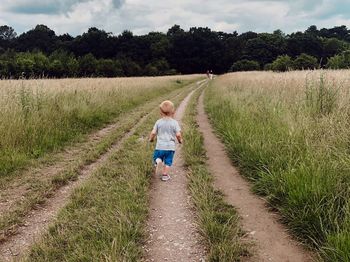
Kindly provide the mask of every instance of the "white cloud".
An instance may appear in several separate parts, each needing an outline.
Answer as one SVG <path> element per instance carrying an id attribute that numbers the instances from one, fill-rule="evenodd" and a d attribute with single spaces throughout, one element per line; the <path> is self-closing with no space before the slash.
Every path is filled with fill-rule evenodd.
<path id="1" fill-rule="evenodd" d="M 213 1 L 203 0 L 179 0 L 172 2 L 161 0 L 61 0 L 3 0 L 0 9 L 0 23 L 11 25 L 20 33 L 28 30 L 41 23 L 45 24 L 60 34 L 68 32 L 74 35 L 82 33 L 90 27 L 95 26 L 117 34 L 126 29 L 131 30 L 136 34 L 142 34 L 151 31 L 161 31 L 166 32 L 173 24 L 178 24 L 185 29 L 195 26 L 207 26 L 212 29 L 230 32 L 235 30 L 242 32 L 250 30 L 260 32 L 270 32 L 276 29 L 281 29 L 287 33 L 297 30 L 305 30 L 308 26 L 315 24 L 320 27 L 331 27 L 342 24 L 350 26 L 350 2 L 346 0 L 220 0 Z"/>

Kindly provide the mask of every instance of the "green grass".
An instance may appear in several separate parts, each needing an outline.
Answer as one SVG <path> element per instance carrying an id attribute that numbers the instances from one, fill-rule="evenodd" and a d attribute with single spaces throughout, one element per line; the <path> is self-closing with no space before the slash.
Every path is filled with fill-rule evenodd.
<path id="1" fill-rule="evenodd" d="M 13 208 L 6 213 L 0 215 L 0 230 L 1 234 L 0 241 L 7 237 L 16 233 L 17 228 L 23 221 L 28 212 L 36 206 L 45 202 L 47 198 L 54 194 L 56 190 L 73 180 L 75 180 L 81 167 L 95 160 L 111 146 L 116 141 L 117 141 L 136 124 L 140 121 L 141 117 L 155 109 L 157 109 L 157 107 L 161 101 L 170 97 L 183 93 L 187 87 L 177 89 L 165 95 L 158 97 L 152 101 L 138 107 L 130 112 L 122 114 L 118 122 L 118 127 L 96 144 L 97 143 L 92 143 L 83 146 L 87 147 L 82 152 L 83 154 L 69 164 L 60 172 L 56 175 L 51 177 L 50 179 L 33 177 L 27 183 L 27 187 L 29 188 L 24 196 L 24 199 L 21 198 L 17 203 L 15 203 Z"/>
<path id="2" fill-rule="evenodd" d="M 190 182 L 189 187 L 196 209 L 198 223 L 201 233 L 205 240 L 208 251 L 207 261 L 217 261 L 226 262 L 240 261 L 242 257 L 248 254 L 247 249 L 247 245 L 242 242 L 242 237 L 243 233 L 240 227 L 239 221 L 239 217 L 235 209 L 231 206 L 225 203 L 222 194 L 213 188 L 213 177 L 209 172 L 205 163 L 206 155 L 203 145 L 203 138 L 196 123 L 196 108 L 197 102 L 201 89 L 194 94 L 186 110 L 186 115 L 184 119 L 184 152 L 186 164 L 190 170 L 189 177 Z"/>
<path id="3" fill-rule="evenodd" d="M 304 73 L 272 74 L 243 74 L 225 75 L 217 79 L 209 89 L 205 97 L 206 109 L 214 126 L 225 144 L 231 158 L 240 168 L 243 174 L 252 181 L 255 192 L 266 197 L 272 207 L 281 213 L 284 221 L 300 240 L 319 250 L 322 259 L 326 261 L 350 261 L 350 162 L 349 139 L 350 108 L 345 101 L 349 98 L 348 93 L 339 83 L 331 83 L 327 76 L 321 75 L 321 78 L 308 78 L 306 86 Z"/>
<path id="4" fill-rule="evenodd" d="M 106 79 L 91 79 L 11 81 L 0 81 L 0 88 L 0 123 L 0 179 L 9 176 L 18 170 L 30 164 L 31 160 L 41 157 L 50 152 L 60 149 L 68 144 L 81 139 L 83 135 L 101 127 L 113 120 L 122 113 L 130 110 L 143 103 L 177 88 L 182 87 L 199 77 L 178 76 L 180 77 L 140 78 Z"/>
<path id="5" fill-rule="evenodd" d="M 140 261 L 143 256 L 143 242 L 145 238 L 145 227 L 148 211 L 148 196 L 150 177 L 152 170 L 152 165 L 151 161 L 153 148 L 148 143 L 146 138 L 159 115 L 158 110 L 153 112 L 131 137 L 127 139 L 122 148 L 113 153 L 104 166 L 98 169 L 87 182 L 73 193 L 70 202 L 60 213 L 57 219 L 43 239 L 34 245 L 25 261 Z M 176 103 L 181 101 L 188 92 L 185 92 L 172 100 Z"/>

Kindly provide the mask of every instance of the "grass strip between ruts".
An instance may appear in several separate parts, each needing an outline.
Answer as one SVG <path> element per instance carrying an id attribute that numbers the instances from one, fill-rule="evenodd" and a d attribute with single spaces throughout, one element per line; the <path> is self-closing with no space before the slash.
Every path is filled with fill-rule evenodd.
<path id="1" fill-rule="evenodd" d="M 213 184 L 213 178 L 208 169 L 206 163 L 206 154 L 203 143 L 203 137 L 199 130 L 196 121 L 196 116 L 197 112 L 196 107 L 198 99 L 203 88 L 195 92 L 187 107 L 185 117 L 183 121 L 184 127 L 184 156 L 186 164 L 190 170 L 189 175 L 189 187 L 192 199 L 196 208 L 197 220 L 202 235 L 207 245 L 208 252 L 207 261 L 240 261 L 240 259 L 248 254 L 247 244 L 242 241 L 243 232 L 240 227 L 238 214 L 233 207 L 224 202 L 222 193 L 214 189 Z"/>

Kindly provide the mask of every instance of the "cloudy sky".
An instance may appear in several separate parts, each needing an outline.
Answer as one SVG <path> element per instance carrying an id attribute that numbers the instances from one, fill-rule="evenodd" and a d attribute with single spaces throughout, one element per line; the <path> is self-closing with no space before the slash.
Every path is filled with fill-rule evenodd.
<path id="1" fill-rule="evenodd" d="M 314 24 L 320 27 L 331 27 L 344 24 L 350 27 L 350 0 L 210 0 L 174 0 L 170 1 L 162 0 L 0 0 L 0 24 L 12 25 L 18 33 L 29 30 L 37 24 L 45 24 L 54 30 L 57 34 L 68 33 L 75 35 L 80 34 L 93 26 L 118 34 L 126 29 L 132 31 L 136 34 L 141 34 L 156 31 L 166 32 L 168 28 L 175 24 L 179 24 L 184 29 L 194 26 L 207 26 L 213 29 L 228 32 L 237 31 L 241 33 L 250 30 L 261 32 L 271 32 L 278 28 L 287 33 L 298 30 L 304 30 L 310 25 Z"/>

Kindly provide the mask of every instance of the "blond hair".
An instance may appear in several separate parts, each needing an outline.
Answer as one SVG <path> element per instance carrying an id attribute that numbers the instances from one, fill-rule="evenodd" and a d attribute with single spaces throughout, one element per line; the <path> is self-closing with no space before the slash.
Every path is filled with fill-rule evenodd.
<path id="1" fill-rule="evenodd" d="M 165 101 L 163 101 L 160 105 L 160 110 L 162 114 L 166 116 L 170 116 L 173 115 L 173 114 L 175 110 L 174 104 L 171 101 L 167 100 Z"/>

